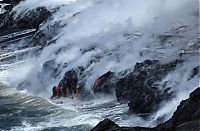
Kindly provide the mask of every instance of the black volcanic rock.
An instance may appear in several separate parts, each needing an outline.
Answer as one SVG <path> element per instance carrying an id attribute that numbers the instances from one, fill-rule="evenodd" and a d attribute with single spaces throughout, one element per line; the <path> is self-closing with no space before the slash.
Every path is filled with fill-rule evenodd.
<path id="1" fill-rule="evenodd" d="M 8 3 L 12 4 L 10 5 L 15 5 L 24 0 L 3 0 L 3 2 Z"/>
<path id="2" fill-rule="evenodd" d="M 142 127 L 121 127 L 114 122 L 107 118 L 107 119 L 104 120 L 99 122 L 91 131 L 154 131 L 153 129 Z"/>
<path id="3" fill-rule="evenodd" d="M 25 12 L 21 12 L 16 18 L 14 10 L 13 12 L 12 9 L 15 6 L 20 2 L 24 0 L 14 0 L 8 1 L 10 0 L 5 0 L 0 3 L 9 4 L 11 4 L 5 7 L 6 10 L 7 11 L 2 14 L 0 14 L 0 36 L 23 31 L 31 29 L 35 29 L 37 30 L 33 33 L 35 34 L 32 39 L 28 40 L 30 41 L 29 47 L 31 47 L 41 45 L 44 47 L 52 37 L 53 36 L 56 34 L 55 29 L 59 27 L 56 25 L 52 27 L 49 27 L 49 29 L 46 29 L 38 31 L 39 28 L 41 24 L 45 22 L 52 14 L 52 12 L 51 12 L 44 7 L 40 7 L 30 10 L 29 10 Z"/>
<path id="4" fill-rule="evenodd" d="M 186 100 L 183 100 L 177 108 L 177 109 L 174 113 L 171 119 L 169 120 L 165 123 L 158 126 L 157 127 L 158 130 L 164 130 L 168 131 L 175 130 L 180 130 L 187 131 L 185 130 L 195 131 L 200 130 L 200 87 L 197 88 L 197 89 L 193 91 L 190 95 L 190 98 Z"/>
<path id="5" fill-rule="evenodd" d="M 200 129 L 200 87 L 197 88 L 197 89 L 190 94 L 190 98 L 186 99 L 188 100 L 183 100 L 177 108 L 177 109 L 174 113 L 171 119 L 164 123 L 157 126 L 158 127 L 153 128 L 135 127 L 120 127 L 115 123 L 108 119 L 106 119 L 95 126 L 91 131 L 199 131 Z"/>
<path id="6" fill-rule="evenodd" d="M 14 14 L 12 13 L 11 15 L 10 11 L 9 11 L 2 16 L 1 16 L 3 20 L 1 23 L 0 28 L 0 30 L 17 29 L 38 29 L 40 24 L 46 20 L 48 19 L 51 14 L 50 11 L 49 11 L 44 7 L 38 7 L 38 8 L 31 10 L 29 10 L 25 15 L 24 13 L 22 17 L 20 14 L 17 18 L 14 18 Z"/>
<path id="7" fill-rule="evenodd" d="M 59 86 L 62 87 L 66 87 L 67 86 L 66 83 L 67 85 L 66 81 L 68 80 L 68 83 L 74 84 L 76 84 L 72 86 L 77 86 L 78 79 L 78 75 L 77 70 L 73 69 L 72 69 L 68 71 L 67 71 L 64 76 L 62 80 L 60 81 Z"/>
<path id="8" fill-rule="evenodd" d="M 177 64 L 181 63 L 183 61 L 174 61 L 170 63 L 166 64 L 162 64 L 157 60 L 145 60 L 144 62 L 140 63 L 136 63 L 135 68 L 134 66 L 134 71 L 132 72 L 127 76 L 119 80 L 116 85 L 116 96 L 118 101 L 121 102 L 128 102 L 129 100 L 129 107 L 130 111 L 138 114 L 142 113 L 150 113 L 156 110 L 159 103 L 164 100 L 169 100 L 173 95 L 173 93 L 169 91 L 169 88 L 163 88 L 163 90 L 159 90 L 159 86 L 165 86 L 163 85 L 156 84 L 159 82 L 171 71 L 175 69 Z"/>
<path id="9" fill-rule="evenodd" d="M 98 125 L 94 127 L 91 131 L 111 131 L 112 130 L 121 131 L 119 126 L 114 122 L 109 119 L 106 119 L 98 123 Z"/>
<path id="10" fill-rule="evenodd" d="M 63 88 L 67 86 L 68 83 L 68 86 L 73 87 L 77 87 L 78 89 L 79 94 L 78 97 L 82 100 L 87 100 L 92 98 L 92 95 L 90 91 L 85 88 L 85 86 L 84 82 L 80 81 L 84 69 L 81 67 L 77 67 L 79 68 L 74 68 L 66 72 L 65 73 L 62 79 L 59 83 L 59 85 L 58 83 L 59 87 Z M 62 91 L 62 95 L 62 96 L 66 96 L 63 93 L 65 91 Z"/>
<path id="11" fill-rule="evenodd" d="M 114 73 L 110 71 L 108 71 L 108 72 L 104 74 L 96 80 L 92 88 L 94 93 L 101 93 L 108 94 L 113 93 L 113 92 L 115 88 L 116 79 L 115 81 L 114 78 Z"/>

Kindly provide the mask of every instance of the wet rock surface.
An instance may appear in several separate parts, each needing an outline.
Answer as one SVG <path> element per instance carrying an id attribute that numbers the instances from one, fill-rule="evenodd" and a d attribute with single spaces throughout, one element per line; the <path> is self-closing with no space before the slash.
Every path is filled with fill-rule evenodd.
<path id="1" fill-rule="evenodd" d="M 113 130 L 117 130 L 121 128 L 114 122 L 108 119 L 106 119 L 100 122 L 99 123 L 98 125 L 94 127 L 91 131 L 100 131 Z"/>
<path id="2" fill-rule="evenodd" d="M 199 87 L 191 93 L 189 99 L 185 100 L 183 100 L 177 108 L 177 109 L 174 113 L 171 119 L 166 122 L 166 123 L 159 125 L 158 125 L 156 129 L 161 130 L 165 130 L 169 131 L 174 130 L 180 130 L 180 129 L 184 131 L 185 130 L 195 131 L 200 130 L 200 87 Z"/>
<path id="3" fill-rule="evenodd" d="M 172 117 L 172 118 L 163 124 L 161 124 L 154 128 L 133 127 L 120 127 L 115 123 L 108 119 L 106 119 L 102 121 L 94 127 L 91 131 L 196 131 L 200 130 L 200 87 L 199 87 L 191 93 L 189 98 L 187 100 L 183 100 L 177 108 Z"/>
<path id="4" fill-rule="evenodd" d="M 104 74 L 96 80 L 92 88 L 94 93 L 97 94 L 95 93 L 100 93 L 109 94 L 113 93 L 115 89 L 115 84 L 116 80 L 114 78 L 114 73 L 110 71 Z"/>
<path id="5" fill-rule="evenodd" d="M 109 119 L 106 119 L 102 121 L 97 124 L 91 131 L 154 131 L 153 129 L 142 127 L 121 127 L 114 122 Z"/>
<path id="6" fill-rule="evenodd" d="M 0 15 L 1 20 L 0 29 L 0 30 L 5 31 L 3 30 L 7 31 L 8 29 L 13 30 L 26 29 L 30 29 L 35 28 L 33 29 L 38 29 L 40 24 L 46 20 L 52 14 L 47 9 L 43 7 L 39 7 L 35 9 L 27 11 L 26 13 L 21 14 L 15 18 L 14 15 L 15 12 L 11 12 L 13 7 L 17 5 L 21 0 L 16 0 L 18 1 L 3 1 L 2 3 L 4 2 L 8 4 L 10 4 L 11 7 L 6 10 L 6 12 Z"/>
<path id="7" fill-rule="evenodd" d="M 177 64 L 181 63 L 183 61 L 178 60 L 167 64 L 162 64 L 157 60 L 146 60 L 141 63 L 136 63 L 135 68 L 134 66 L 134 71 L 132 72 L 127 76 L 119 80 L 116 85 L 116 96 L 118 101 L 121 102 L 125 102 L 129 101 L 129 108 L 131 112 L 139 114 L 142 113 L 150 113 L 156 110 L 159 103 L 164 100 L 169 100 L 173 95 L 173 93 L 169 91 L 169 87 L 161 91 L 159 88 L 160 85 L 157 82 L 161 81 L 169 72 L 175 69 Z"/>
<path id="8" fill-rule="evenodd" d="M 141 63 L 137 63 L 134 68 L 134 70 L 125 77 L 118 80 L 115 76 L 116 74 L 110 71 L 104 74 L 97 79 L 94 83 L 92 90 L 94 94 L 111 94 L 116 93 L 117 101 L 122 102 L 128 103 L 130 113 L 135 113 L 141 115 L 147 115 L 157 110 L 159 105 L 161 102 L 169 100 L 175 96 L 171 90 L 170 92 L 170 87 L 164 87 L 167 85 L 159 84 L 159 82 L 163 80 L 169 72 L 175 69 L 177 65 L 182 63 L 182 60 L 177 60 L 166 64 L 162 64 L 157 60 L 146 60 Z M 85 100 L 88 96 L 92 99 L 92 93 L 85 89 L 84 81 L 79 82 L 80 79 L 84 79 L 83 78 L 82 72 L 85 70 L 80 68 L 81 69 L 73 69 L 70 71 L 66 72 L 63 78 L 58 85 L 61 87 L 66 87 L 66 81 L 68 74 L 72 71 L 77 81 L 73 83 L 78 83 L 77 85 L 79 89 L 81 98 Z M 51 64 L 51 62 L 44 67 L 49 68 L 52 72 L 53 70 L 52 74 L 56 74 L 60 71 L 56 71 L 56 67 L 50 67 L 55 64 Z M 71 84 L 74 81 L 69 80 Z M 52 76 L 55 77 L 57 76 Z"/>
<path id="9" fill-rule="evenodd" d="M 35 35 L 30 36 L 33 38 L 28 41 L 29 45 L 29 47 L 34 47 L 40 45 L 45 45 L 52 35 L 51 33 L 55 34 L 55 31 L 49 31 L 49 29 L 47 29 L 39 31 L 38 30 L 42 23 L 46 21 L 52 14 L 51 12 L 44 7 L 39 7 L 31 10 L 25 11 L 27 12 L 22 12 L 16 16 L 15 15 L 16 12 L 12 10 L 21 0 L 17 0 L 15 1 L 13 0 L 9 1 L 5 0 L 0 3 L 1 5 L 1 3 L 7 6 L 4 7 L 5 12 L 1 14 L 0 15 L 0 36 L 2 36 L 18 32 L 23 32 L 27 30 L 35 30 L 35 32 L 31 33 Z M 26 36 L 29 36 L 29 34 L 26 34 L 22 37 Z"/>
<path id="10" fill-rule="evenodd" d="M 81 78 L 83 74 L 82 75 L 83 71 L 83 68 L 81 67 L 77 67 L 79 68 L 74 68 L 66 72 L 65 73 L 63 77 L 59 83 L 58 84 L 59 89 L 60 87 L 61 92 L 61 96 L 64 97 L 69 97 L 73 98 L 73 96 L 75 96 L 81 99 L 82 100 L 87 100 L 92 98 L 93 97 L 90 91 L 85 88 L 85 86 L 84 82 L 80 81 Z M 57 73 L 61 73 L 57 70 L 58 69 L 50 66 L 47 67 L 45 67 L 44 70 L 49 70 L 49 68 L 52 68 L 54 70 L 51 75 L 53 76 L 53 74 L 57 72 Z M 68 88 L 69 95 L 66 94 L 66 89 Z M 52 60 L 51 62 L 53 62 Z"/>

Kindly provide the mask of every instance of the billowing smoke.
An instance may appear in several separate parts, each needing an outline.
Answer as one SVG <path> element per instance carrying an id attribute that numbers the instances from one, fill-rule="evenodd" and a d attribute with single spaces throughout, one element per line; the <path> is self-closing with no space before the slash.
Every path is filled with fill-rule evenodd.
<path id="1" fill-rule="evenodd" d="M 18 68 L 23 80 L 30 82 L 29 89 L 33 91 L 44 87 L 44 89 L 50 91 L 52 86 L 60 81 L 65 72 L 73 68 L 84 67 L 86 89 L 90 89 L 95 80 L 107 71 L 120 72 L 127 70 L 132 70 L 136 62 L 140 62 L 146 59 L 157 59 L 164 63 L 171 61 L 179 57 L 179 53 L 184 49 L 186 49 L 190 42 L 197 37 L 197 31 L 198 19 L 194 12 L 198 12 L 198 1 L 194 0 L 108 0 L 27 0 L 23 1 L 13 9 L 16 18 L 21 17 L 29 10 L 39 7 L 45 7 L 52 12 L 51 18 L 45 23 L 41 25 L 40 30 L 48 30 L 48 25 L 60 24 L 59 32 L 54 35 L 55 42 L 43 48 L 42 53 L 34 59 L 30 68 L 25 72 L 21 72 L 22 69 L 26 68 L 27 64 L 22 67 Z M 187 79 L 192 69 L 199 64 L 196 56 L 189 58 L 185 57 L 186 62 L 181 65 L 181 67 L 170 73 L 165 79 L 165 81 L 169 81 L 168 86 L 175 87 L 173 88 L 177 93 L 177 97 L 172 101 L 164 103 L 164 108 L 162 108 L 152 116 L 156 119 L 161 116 L 171 114 L 176 108 L 167 105 L 174 103 L 176 106 L 183 98 L 187 98 L 189 93 L 198 86 L 196 77 L 189 81 Z M 43 65 L 48 61 L 55 61 L 51 66 L 52 66 L 60 71 L 54 79 L 49 73 L 43 71 Z M 161 38 L 166 36 L 170 36 L 170 40 L 167 42 Z M 12 82 L 15 86 L 20 83 Z"/>
<path id="2" fill-rule="evenodd" d="M 89 88 L 97 77 L 109 70 L 119 72 L 133 67 L 136 62 L 141 61 L 148 58 L 153 59 L 157 54 L 147 54 L 141 58 L 141 54 L 146 46 L 154 46 L 157 42 L 152 35 L 156 35 L 170 30 L 170 24 L 175 23 L 174 19 L 183 18 L 186 20 L 191 14 L 195 5 L 193 1 L 186 0 L 182 1 L 174 1 L 170 0 L 162 1 L 158 0 L 154 1 L 144 0 L 143 1 L 137 0 L 124 1 L 118 0 L 84 0 L 70 1 L 66 0 L 50 1 L 27 0 L 14 8 L 17 18 L 17 15 L 40 6 L 44 6 L 48 9 L 54 12 L 52 19 L 41 27 L 44 30 L 49 23 L 53 24 L 59 21 L 62 26 L 59 32 L 55 37 L 58 40 L 53 44 L 45 48 L 44 49 L 41 55 L 37 60 L 36 69 L 34 72 L 39 72 L 42 70 L 38 66 L 49 60 L 54 59 L 57 64 L 62 64 L 67 63 L 68 67 L 62 71 L 68 70 L 80 66 L 86 66 L 89 62 L 97 57 L 101 57 L 99 61 L 89 66 L 92 75 L 87 78 L 86 87 Z M 171 49 L 167 48 L 165 51 L 163 48 L 162 57 L 167 57 L 178 52 L 182 45 L 173 44 L 178 47 Z M 59 53 L 55 53 L 60 49 L 62 49 Z M 189 23 L 181 23 L 185 25 Z M 185 10 L 186 5 L 188 10 Z M 187 14 L 189 16 L 184 18 Z M 188 4 L 192 7 L 187 6 Z"/>

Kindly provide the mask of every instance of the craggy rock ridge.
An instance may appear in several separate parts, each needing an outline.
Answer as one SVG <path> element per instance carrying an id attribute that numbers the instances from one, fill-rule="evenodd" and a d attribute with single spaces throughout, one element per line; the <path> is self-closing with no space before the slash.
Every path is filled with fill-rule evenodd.
<path id="1" fill-rule="evenodd" d="M 119 74 L 109 71 L 101 76 L 95 81 L 90 90 L 85 89 L 84 81 L 84 75 L 83 73 L 85 69 L 84 67 L 77 69 L 71 69 L 75 71 L 73 74 L 77 76 L 78 82 L 78 86 L 80 94 L 80 97 L 82 100 L 87 99 L 92 99 L 94 95 L 98 94 L 102 94 L 107 95 L 107 94 L 116 95 L 117 100 L 123 103 L 127 103 L 129 107 L 129 113 L 134 113 L 143 117 L 148 116 L 157 110 L 158 110 L 159 106 L 162 102 L 168 101 L 175 97 L 175 95 L 170 86 L 168 86 L 168 81 L 163 81 L 170 72 L 175 70 L 177 67 L 181 66 L 184 60 L 180 59 L 167 63 L 162 63 L 157 60 L 149 60 L 149 59 L 140 63 L 136 63 L 134 70 L 127 75 L 123 78 L 119 79 Z M 44 72 L 48 72 L 45 69 L 53 71 L 52 72 L 51 76 L 54 77 L 53 74 L 58 74 L 62 71 L 56 68 L 51 66 L 55 65 L 51 62 L 44 67 Z M 199 68 L 198 66 L 191 70 L 191 72 L 188 81 L 195 76 L 199 74 Z M 61 87 L 66 87 L 65 83 L 68 72 L 66 72 L 62 80 L 57 84 Z M 74 83 L 71 80 L 70 83 Z"/>
<path id="2" fill-rule="evenodd" d="M 92 92 L 85 90 L 83 82 L 78 82 L 79 84 L 80 93 L 83 99 L 86 96 L 92 96 L 91 92 L 92 93 L 97 94 L 112 94 L 116 95 L 117 100 L 120 102 L 128 103 L 130 113 L 134 113 L 138 114 L 142 116 L 145 115 L 145 116 L 157 110 L 160 103 L 164 101 L 169 100 L 175 96 L 171 90 L 170 92 L 170 87 L 166 86 L 167 81 L 163 83 L 158 83 L 163 80 L 169 72 L 175 70 L 176 66 L 181 64 L 184 60 L 178 60 L 165 64 L 160 63 L 160 61 L 156 60 L 146 60 L 141 63 L 136 64 L 133 71 L 123 78 L 119 79 L 115 76 L 118 74 L 110 71 L 104 74 L 97 79 L 94 83 L 92 87 Z M 82 70 L 78 69 L 71 69 L 75 71 L 73 74 L 78 77 L 78 81 L 82 79 L 85 76 L 81 73 L 85 70 L 82 67 Z M 69 74 L 66 72 L 63 78 L 58 85 L 61 87 L 65 87 L 66 76 Z M 52 68 L 51 71 L 55 72 L 51 74 L 57 74 L 56 68 Z M 199 73 L 194 69 L 196 72 L 190 75 L 195 75 Z M 54 64 L 50 64 L 51 66 Z M 46 65 L 44 69 L 48 67 L 46 67 Z M 56 76 L 51 76 L 54 77 Z M 72 83 L 74 82 L 69 82 Z"/>
<path id="3" fill-rule="evenodd" d="M 177 109 L 174 113 L 171 119 L 164 123 L 159 125 L 156 127 L 152 128 L 134 127 L 120 127 L 115 123 L 108 119 L 106 119 L 102 121 L 94 127 L 91 131 L 196 131 L 200 130 L 200 87 L 199 87 L 191 93 L 189 98 L 187 100 L 183 100 L 177 108 Z"/>
<path id="4" fill-rule="evenodd" d="M 41 49 L 46 46 L 49 42 L 48 40 L 52 39 L 52 37 L 56 34 L 56 30 L 58 27 L 58 25 L 53 25 L 48 27 L 50 28 L 46 29 L 39 29 L 47 20 L 51 18 L 52 12 L 48 10 L 44 7 L 39 7 L 35 9 L 29 10 L 24 11 L 26 12 L 21 12 L 17 15 L 14 9 L 22 0 L 2 0 L 4 1 L 0 1 L 0 44 L 1 52 L 0 61 L 6 63 L 12 62 L 18 59 L 18 60 L 22 58 L 27 54 L 35 56 L 36 55 L 40 54 Z M 16 48 L 11 48 L 14 46 Z"/>
<path id="5" fill-rule="evenodd" d="M 0 2 L 0 4 L 5 5 L 4 10 L 5 12 L 1 14 L 0 15 L 0 36 L 2 36 L 18 32 L 23 32 L 27 30 L 34 30 L 36 31 L 32 32 L 32 37 L 29 41 L 29 47 L 34 47 L 40 45 L 46 46 L 47 40 L 52 38 L 52 37 L 55 33 L 54 29 L 58 27 L 49 27 L 49 29 L 43 30 L 39 30 L 40 25 L 46 21 L 51 17 L 52 13 L 44 7 L 39 7 L 35 9 L 29 10 L 25 12 L 22 12 L 16 16 L 15 15 L 16 12 L 12 10 L 15 6 L 23 0 L 19 0 L 13 1 L 15 0 L 7 1 L 9 0 L 5 0 Z M 29 36 L 31 34 L 26 34 L 22 37 L 17 39 L 21 39 L 25 36 Z M 53 33 L 48 33 L 48 32 L 52 32 Z"/>
<path id="6" fill-rule="evenodd" d="M 81 67 L 77 68 L 75 68 L 70 70 L 66 72 L 65 72 L 64 76 L 60 82 L 59 81 L 58 85 L 61 89 L 61 95 L 62 97 L 68 97 L 68 95 L 66 96 L 65 91 L 66 91 L 66 87 L 74 87 L 74 89 L 70 89 L 70 94 L 75 93 L 76 93 L 75 88 L 78 88 L 78 92 L 80 92 L 78 96 L 76 97 L 78 97 L 82 100 L 87 100 L 92 98 L 92 94 L 87 90 L 84 87 L 84 83 L 81 81 L 80 80 L 83 74 L 82 75 L 83 68 Z M 42 66 L 44 66 L 44 70 L 43 70 L 44 72 L 46 68 L 47 70 L 51 69 L 52 71 L 53 72 L 49 72 L 51 73 L 49 74 L 53 76 L 51 77 L 57 77 L 52 74 L 56 74 L 60 71 L 55 69 L 57 68 L 52 67 L 52 66 L 54 62 L 52 61 L 50 61 L 44 65 Z"/>
<path id="7" fill-rule="evenodd" d="M 173 92 L 170 92 L 170 87 L 165 87 L 165 85 L 161 85 L 157 82 L 159 82 L 164 78 L 165 78 L 168 73 L 176 68 L 177 65 L 183 62 L 182 60 L 177 60 L 166 64 L 162 64 L 157 60 L 146 60 L 141 63 L 136 63 L 133 72 L 118 81 L 116 85 L 116 96 L 118 101 L 121 102 L 125 102 L 129 101 L 128 106 L 129 104 L 129 110 L 134 113 L 139 114 L 150 113 L 156 110 L 159 103 L 163 101 L 164 100 L 168 100 L 172 98 L 173 96 Z M 158 88 L 162 86 L 162 91 Z"/>
<path id="8" fill-rule="evenodd" d="M 25 13 L 20 15 L 15 18 L 13 13 L 11 12 L 13 7 L 17 5 L 21 0 L 13 1 L 9 1 L 5 0 L 1 3 L 4 3 L 9 4 L 9 8 L 4 7 L 6 8 L 6 10 L 7 11 L 2 14 L 0 14 L 1 22 L 0 26 L 0 30 L 8 30 L 8 29 L 12 30 L 29 29 L 38 29 L 40 24 L 46 20 L 52 14 L 47 9 L 43 7 L 37 8 L 33 10 L 31 10 Z M 21 16 L 22 15 L 24 16 Z"/>
<path id="9" fill-rule="evenodd" d="M 109 94 L 113 93 L 115 89 L 115 84 L 116 86 L 115 82 L 116 80 L 114 76 L 114 73 L 110 71 L 108 71 L 108 72 L 104 74 L 96 80 L 92 88 L 94 93 L 100 93 Z"/>

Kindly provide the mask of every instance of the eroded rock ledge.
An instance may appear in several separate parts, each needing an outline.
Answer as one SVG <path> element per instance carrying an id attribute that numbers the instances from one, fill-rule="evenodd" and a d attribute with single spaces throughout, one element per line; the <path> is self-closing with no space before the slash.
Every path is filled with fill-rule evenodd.
<path id="1" fill-rule="evenodd" d="M 157 126 L 157 127 L 152 128 L 136 127 L 121 127 L 112 121 L 108 119 L 106 119 L 100 122 L 90 131 L 199 131 L 200 129 L 200 87 L 199 87 L 191 93 L 189 98 L 187 100 L 183 100 L 177 108 L 177 109 L 174 113 L 171 119 L 170 119 L 166 122 Z"/>

